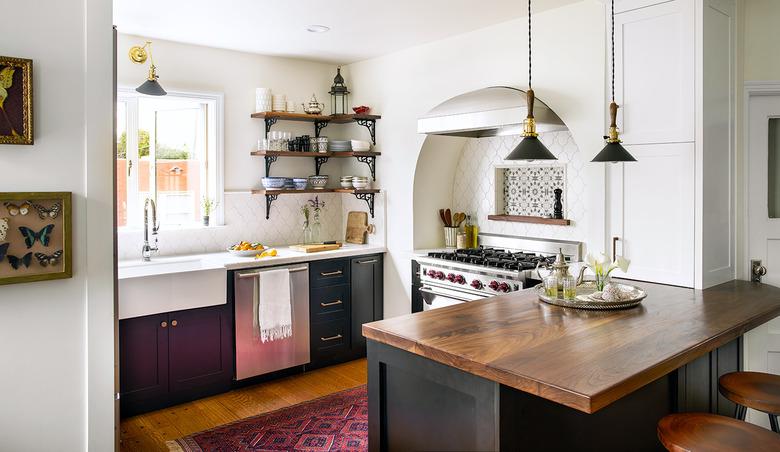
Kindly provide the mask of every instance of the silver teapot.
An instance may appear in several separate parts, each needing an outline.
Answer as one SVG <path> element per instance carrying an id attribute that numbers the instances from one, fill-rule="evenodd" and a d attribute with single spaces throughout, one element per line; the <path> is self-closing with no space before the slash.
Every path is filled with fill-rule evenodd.
<path id="1" fill-rule="evenodd" d="M 304 113 L 317 115 L 321 114 L 326 104 L 318 102 L 315 95 L 313 93 L 311 100 L 306 104 L 302 104 Z"/>
<path id="2" fill-rule="evenodd" d="M 556 276 L 558 283 L 558 290 L 563 290 L 563 279 L 568 276 L 570 276 L 569 269 L 569 265 L 566 261 L 566 259 L 561 249 L 560 248 L 555 260 L 552 264 L 542 261 L 538 262 L 535 270 L 541 281 L 545 280 L 540 271 L 541 269 L 545 269 L 549 271 L 548 276 Z M 581 285 L 584 278 L 584 273 L 587 267 L 584 264 L 580 269 L 578 276 L 576 280 L 576 285 Z"/>

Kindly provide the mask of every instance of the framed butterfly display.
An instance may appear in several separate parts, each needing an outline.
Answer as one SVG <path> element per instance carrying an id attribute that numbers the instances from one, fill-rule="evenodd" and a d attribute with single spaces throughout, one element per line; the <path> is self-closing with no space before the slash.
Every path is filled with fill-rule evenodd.
<path id="1" fill-rule="evenodd" d="M 72 216 L 72 196 L 70 192 L 34 192 L 30 193 L 14 192 L 0 192 L 0 285 L 41 281 L 72 277 Z"/>

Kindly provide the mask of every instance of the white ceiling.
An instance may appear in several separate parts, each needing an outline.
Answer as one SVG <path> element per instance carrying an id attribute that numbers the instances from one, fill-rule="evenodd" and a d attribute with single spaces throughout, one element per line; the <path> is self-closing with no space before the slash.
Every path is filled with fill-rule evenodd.
<path id="1" fill-rule="evenodd" d="M 525 0 L 382 0 L 173 0 L 114 0 L 114 22 L 120 32 L 154 38 L 269 55 L 283 56 L 335 63 L 349 63 L 370 58 L 492 25 L 526 15 L 527 4 Z M 536 0 L 533 4 L 534 13 L 574 3 L 581 0 Z M 311 24 L 327 25 L 332 29 L 326 33 L 312 33 L 305 30 Z"/>

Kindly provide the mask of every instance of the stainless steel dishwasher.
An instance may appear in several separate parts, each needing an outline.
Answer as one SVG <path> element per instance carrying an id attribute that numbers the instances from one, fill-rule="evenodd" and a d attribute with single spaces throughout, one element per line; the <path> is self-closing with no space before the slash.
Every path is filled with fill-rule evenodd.
<path id="1" fill-rule="evenodd" d="M 308 264 L 274 267 L 235 272 L 235 353 L 236 379 L 240 380 L 309 363 L 310 359 L 309 304 L 309 280 Z M 257 310 L 254 294 L 260 282 L 259 274 L 265 271 L 287 269 L 290 277 L 292 308 L 292 337 L 262 343 L 257 328 Z"/>

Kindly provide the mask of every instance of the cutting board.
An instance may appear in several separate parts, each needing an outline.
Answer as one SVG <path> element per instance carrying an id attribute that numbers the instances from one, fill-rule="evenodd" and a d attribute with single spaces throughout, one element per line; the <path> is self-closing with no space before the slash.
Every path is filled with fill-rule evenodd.
<path id="1" fill-rule="evenodd" d="M 371 225 L 368 225 L 368 212 L 352 211 L 348 213 L 346 233 L 346 242 L 356 244 L 365 244 L 367 240 L 367 233 L 373 232 L 375 226 Z"/>
<path id="2" fill-rule="evenodd" d="M 305 253 L 312 253 L 326 251 L 336 250 L 342 247 L 342 243 L 337 243 L 333 244 L 319 244 L 301 245 L 297 245 L 289 246 L 292 250 Z"/>

